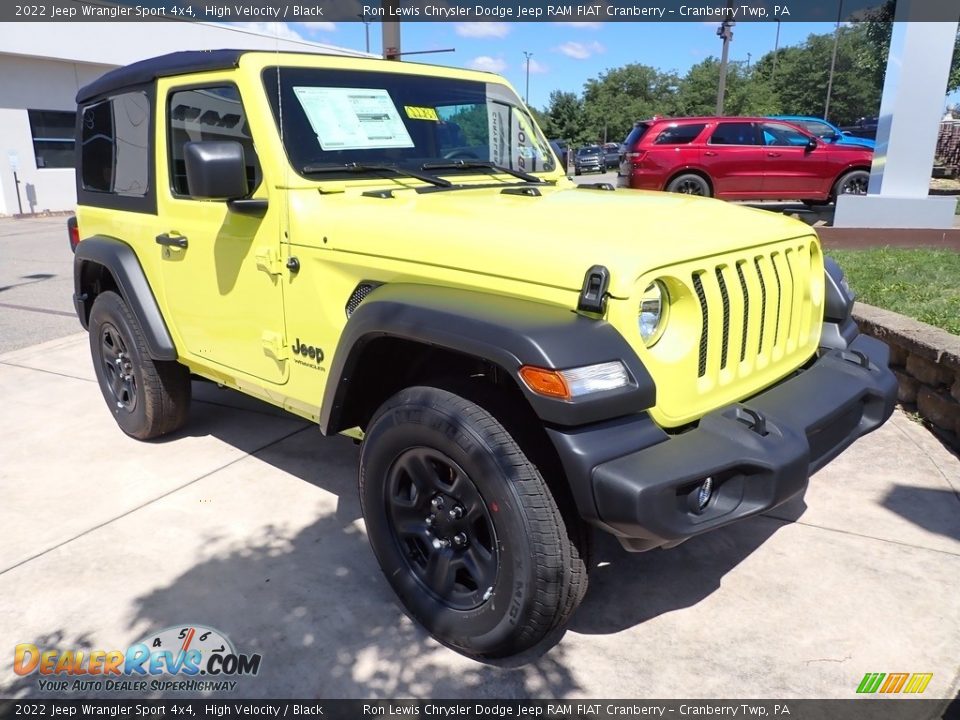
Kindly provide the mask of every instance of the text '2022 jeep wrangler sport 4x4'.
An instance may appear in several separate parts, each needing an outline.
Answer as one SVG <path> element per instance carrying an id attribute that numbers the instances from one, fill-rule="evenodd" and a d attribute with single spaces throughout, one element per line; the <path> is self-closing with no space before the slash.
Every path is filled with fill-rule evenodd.
<path id="1" fill-rule="evenodd" d="M 175 53 L 110 72 L 79 91 L 75 307 L 89 338 L 100 389 L 123 432 L 144 440 L 175 431 L 186 421 L 193 374 L 242 391 L 318 423 L 324 435 L 344 432 L 363 438 L 358 486 L 369 540 L 387 579 L 411 614 L 442 642 L 468 654 L 496 656 L 527 649 L 570 617 L 586 592 L 589 526 L 612 532 L 629 551 L 668 546 L 781 504 L 804 491 L 810 474 L 890 416 L 896 393 L 885 344 L 857 333 L 847 284 L 808 226 L 782 216 L 698 198 L 571 184 L 514 89 L 496 75 L 424 65 L 319 55 L 225 51 Z M 598 217 L 632 220 L 597 231 Z"/>

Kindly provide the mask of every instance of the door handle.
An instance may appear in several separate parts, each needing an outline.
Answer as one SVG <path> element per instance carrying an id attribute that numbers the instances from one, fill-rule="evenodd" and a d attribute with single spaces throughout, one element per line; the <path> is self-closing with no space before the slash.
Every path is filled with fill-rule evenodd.
<path id="1" fill-rule="evenodd" d="M 178 234 L 174 232 L 157 235 L 155 239 L 157 244 L 165 246 L 171 246 L 178 247 L 183 249 L 187 248 L 188 242 L 187 237 Z"/>
<path id="2" fill-rule="evenodd" d="M 781 157 L 782 153 L 772 152 L 768 152 L 767 155 L 769 157 Z"/>
<path id="3" fill-rule="evenodd" d="M 705 150 L 704 155 L 708 157 L 713 157 L 717 156 L 717 152 L 713 151 L 706 151 Z"/>

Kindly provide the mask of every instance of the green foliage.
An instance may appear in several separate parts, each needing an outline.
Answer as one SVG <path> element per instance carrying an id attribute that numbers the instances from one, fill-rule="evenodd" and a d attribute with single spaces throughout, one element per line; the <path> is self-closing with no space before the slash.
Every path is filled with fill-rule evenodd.
<path id="1" fill-rule="evenodd" d="M 951 250 L 884 248 L 858 251 L 833 251 L 829 253 L 843 268 L 859 300 L 909 316 L 960 336 L 960 253 Z"/>
<path id="2" fill-rule="evenodd" d="M 872 12 L 866 21 L 862 23 L 867 42 L 859 51 L 860 66 L 870 75 L 871 82 L 882 88 L 893 26 L 895 0 L 888 0 L 882 7 Z M 960 32 L 958 32 L 954 50 L 954 56 L 948 81 L 947 94 L 952 93 L 960 88 Z"/>
<path id="3" fill-rule="evenodd" d="M 576 144 L 582 144 L 586 137 L 583 113 L 583 102 L 575 93 L 569 92 L 553 91 L 550 95 L 549 108 L 545 111 L 546 121 L 543 126 L 544 131 L 548 138 L 555 138 L 564 139 Z"/>

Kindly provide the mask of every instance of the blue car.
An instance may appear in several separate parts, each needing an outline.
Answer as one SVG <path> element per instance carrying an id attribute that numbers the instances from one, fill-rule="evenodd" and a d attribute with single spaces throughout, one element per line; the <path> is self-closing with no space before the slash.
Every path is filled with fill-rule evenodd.
<path id="1" fill-rule="evenodd" d="M 868 138 L 858 137 L 844 133 L 836 126 L 821 118 L 802 116 L 781 115 L 783 116 L 771 116 L 775 119 L 783 120 L 792 123 L 812 135 L 828 143 L 834 143 L 844 145 L 853 145 L 867 148 L 873 150 L 875 146 L 875 141 Z"/>

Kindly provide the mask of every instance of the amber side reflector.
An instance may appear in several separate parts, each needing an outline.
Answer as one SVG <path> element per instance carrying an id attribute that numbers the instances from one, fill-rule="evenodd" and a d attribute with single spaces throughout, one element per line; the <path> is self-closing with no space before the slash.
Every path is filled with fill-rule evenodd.
<path id="1" fill-rule="evenodd" d="M 528 366 L 522 366 L 519 371 L 520 376 L 531 390 L 536 393 L 545 396 L 567 400 L 571 400 L 571 393 L 565 380 L 558 371 Z"/>

